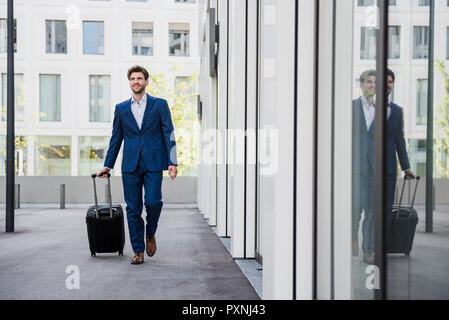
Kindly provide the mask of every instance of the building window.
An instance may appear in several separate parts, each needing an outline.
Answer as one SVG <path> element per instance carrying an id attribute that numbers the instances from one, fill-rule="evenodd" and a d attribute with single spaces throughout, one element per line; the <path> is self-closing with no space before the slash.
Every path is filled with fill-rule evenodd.
<path id="1" fill-rule="evenodd" d="M 375 28 L 361 27 L 361 36 L 360 59 L 363 60 L 376 60 L 376 45 L 377 37 Z M 389 26 L 389 46 L 388 59 L 400 59 L 400 36 L 401 30 L 400 26 Z"/>
<path id="2" fill-rule="evenodd" d="M 0 53 L 6 53 L 7 51 L 7 28 L 8 30 L 7 23 L 7 19 L 0 19 Z M 14 29 L 13 36 L 14 34 L 14 39 L 13 44 L 14 42 L 14 52 L 17 52 L 17 22 L 15 18 L 14 21 Z"/>
<path id="3" fill-rule="evenodd" d="M 61 79 L 60 75 L 46 75 L 40 74 L 40 110 L 39 121 L 61 121 Z"/>
<path id="4" fill-rule="evenodd" d="M 70 157 L 71 149 L 71 137 L 63 136 L 37 136 L 35 142 L 35 176 L 71 176 L 71 161 Z"/>
<path id="5" fill-rule="evenodd" d="M 15 171 L 17 175 L 22 176 L 27 175 L 28 171 L 28 167 L 27 146 L 27 137 L 23 136 L 15 136 Z M 6 136 L 1 135 L 0 138 L 0 176 L 6 176 L 6 150 L 7 146 L 6 141 Z"/>
<path id="6" fill-rule="evenodd" d="M 89 122 L 110 122 L 110 76 L 95 75 L 91 75 L 89 78 L 90 105 L 89 112 Z"/>
<path id="7" fill-rule="evenodd" d="M 170 23 L 169 28 L 169 56 L 190 56 L 190 41 L 189 24 L 183 23 Z"/>
<path id="8" fill-rule="evenodd" d="M 195 3 L 195 0 L 175 0 L 175 3 Z"/>
<path id="9" fill-rule="evenodd" d="M 427 114 L 428 92 L 428 80 L 426 79 L 418 79 L 417 82 L 417 98 L 416 119 L 416 124 L 419 125 L 426 125 L 427 123 Z"/>
<path id="10" fill-rule="evenodd" d="M 98 171 L 98 169 L 103 165 L 109 143 L 109 137 L 79 137 L 79 153 L 78 176 L 90 176 L 94 172 Z"/>
<path id="11" fill-rule="evenodd" d="M 66 21 L 46 20 L 46 53 L 67 53 L 67 36 Z"/>
<path id="12" fill-rule="evenodd" d="M 413 58 L 416 59 L 427 59 L 428 57 L 428 53 L 429 27 L 427 26 L 414 26 L 413 29 Z"/>
<path id="13" fill-rule="evenodd" d="M 132 49 L 133 55 L 148 56 L 153 56 L 153 23 L 147 22 L 132 22 Z"/>
<path id="14" fill-rule="evenodd" d="M 358 7 L 367 7 L 376 5 L 374 0 L 358 0 L 357 3 Z M 396 6 L 396 0 L 389 0 L 389 6 Z"/>
<path id="15" fill-rule="evenodd" d="M 388 48 L 388 58 L 391 59 L 400 59 L 400 55 L 401 35 L 401 27 L 399 26 L 389 26 L 389 35 L 388 33 L 389 38 L 388 39 L 389 43 Z"/>
<path id="16" fill-rule="evenodd" d="M 418 6 L 430 6 L 430 2 L 429 1 L 431 0 L 418 0 Z"/>
<path id="17" fill-rule="evenodd" d="M 83 53 L 90 55 L 104 55 L 104 22 L 98 21 L 83 21 Z"/>
<path id="18" fill-rule="evenodd" d="M 24 90 L 24 85 L 23 74 L 15 74 L 14 80 L 15 100 L 15 121 L 24 121 L 24 97 L 25 99 Z M 2 121 L 6 121 L 7 117 L 7 74 L 2 72 L 2 95 L 1 118 Z"/>

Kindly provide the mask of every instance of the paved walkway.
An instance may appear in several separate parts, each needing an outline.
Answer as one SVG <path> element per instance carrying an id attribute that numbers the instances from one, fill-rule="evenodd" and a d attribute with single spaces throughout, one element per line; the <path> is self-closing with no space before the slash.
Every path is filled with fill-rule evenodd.
<path id="1" fill-rule="evenodd" d="M 146 256 L 144 265 L 130 265 L 132 254 L 126 225 L 126 240 L 124 258 L 114 254 L 100 254 L 96 257 L 91 257 L 88 245 L 85 217 L 86 209 L 16 209 L 15 233 L 5 233 L 5 210 L 0 210 L 0 299 L 121 299 L 196 300 L 200 299 L 211 300 L 229 299 L 234 300 L 259 299 L 258 295 L 218 238 L 196 209 L 163 209 L 157 235 L 158 251 L 152 259 Z M 79 269 L 80 289 L 67 290 L 66 279 L 74 276 L 73 269 L 66 273 L 68 266 L 75 266 Z"/>

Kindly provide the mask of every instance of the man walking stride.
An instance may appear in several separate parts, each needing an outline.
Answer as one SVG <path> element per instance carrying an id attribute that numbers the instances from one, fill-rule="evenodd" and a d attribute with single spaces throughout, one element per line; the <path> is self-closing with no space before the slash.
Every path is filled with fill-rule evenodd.
<path id="1" fill-rule="evenodd" d="M 161 189 L 164 170 L 168 170 L 170 178 L 174 180 L 177 175 L 177 159 L 176 144 L 170 110 L 166 100 L 150 96 L 145 92 L 149 82 L 149 74 L 145 68 L 138 66 L 134 66 L 129 69 L 127 74 L 132 92 L 131 98 L 116 105 L 113 124 L 113 131 L 103 169 L 98 173 L 98 177 L 103 177 L 112 170 L 124 139 L 124 147 L 122 165 L 122 177 L 131 245 L 135 254 L 131 260 L 131 264 L 142 264 L 144 260 L 144 250 L 151 258 L 155 253 L 157 248 L 155 235 L 163 203 Z M 142 216 L 143 204 L 146 210 L 146 229 Z M 145 191 L 143 203 L 142 198 L 142 190 L 143 186 Z M 146 232 L 146 245 L 144 239 Z"/>

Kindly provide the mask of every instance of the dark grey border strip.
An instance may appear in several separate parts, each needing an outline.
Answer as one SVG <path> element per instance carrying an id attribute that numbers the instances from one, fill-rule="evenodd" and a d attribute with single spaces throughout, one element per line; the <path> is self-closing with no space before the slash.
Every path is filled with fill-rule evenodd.
<path id="1" fill-rule="evenodd" d="M 429 233 L 433 232 L 433 219 L 434 197 L 434 188 L 433 173 L 434 165 L 433 161 L 434 151 L 434 144 L 433 140 L 434 134 L 434 49 L 435 27 L 435 1 L 430 1 L 429 16 L 429 47 L 428 70 L 428 96 L 427 133 L 426 168 L 426 206 L 425 231 Z"/>
<path id="2" fill-rule="evenodd" d="M 7 7 L 7 33 L 8 37 L 7 44 L 7 134 L 6 139 L 7 143 L 6 170 L 6 214 L 5 218 L 6 222 L 5 229 L 6 232 L 15 232 L 15 211 L 14 207 L 15 197 L 15 170 L 14 166 L 15 158 L 15 111 L 14 104 L 15 100 L 14 79 L 15 78 L 14 71 L 14 11 L 13 13 L 14 5 L 13 0 L 8 0 Z"/>
<path id="3" fill-rule="evenodd" d="M 374 214 L 375 259 L 375 264 L 379 269 L 379 278 L 380 288 L 374 291 L 375 300 L 385 300 L 387 291 L 386 284 L 386 248 L 384 239 L 386 226 L 384 217 L 385 199 L 384 193 L 385 187 L 385 178 L 384 180 L 386 154 L 385 150 L 386 146 L 385 140 L 386 136 L 386 108 L 388 99 L 387 94 L 387 69 L 388 47 L 388 0 L 379 0 L 378 4 L 380 23 L 377 35 L 377 73 L 376 78 L 377 88 L 381 88 L 381 94 L 377 94 L 376 106 L 382 106 L 376 108 L 374 142 L 375 146 L 374 153 L 375 151 L 374 197 L 375 201 Z"/>

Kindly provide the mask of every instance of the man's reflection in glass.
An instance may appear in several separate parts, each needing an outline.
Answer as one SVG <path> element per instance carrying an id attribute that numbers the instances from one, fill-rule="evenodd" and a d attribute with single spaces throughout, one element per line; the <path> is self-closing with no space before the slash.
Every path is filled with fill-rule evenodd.
<path id="1" fill-rule="evenodd" d="M 360 75 L 360 86 L 362 94 L 359 98 L 353 101 L 353 164 L 352 181 L 353 185 L 352 228 L 352 250 L 353 256 L 359 256 L 359 249 L 358 232 L 362 209 L 365 214 L 362 230 L 363 239 L 362 248 L 364 261 L 367 263 L 374 263 L 373 231 L 374 185 L 374 130 L 375 108 L 376 76 L 376 70 L 367 70 Z"/>
<path id="2" fill-rule="evenodd" d="M 363 241 L 362 249 L 364 262 L 370 264 L 374 263 L 374 221 L 373 217 L 374 201 L 374 131 L 376 100 L 376 70 L 367 70 L 360 76 L 360 86 L 362 90 L 362 96 L 353 101 L 353 211 L 353 240 L 352 249 L 354 257 L 359 255 L 358 241 L 358 231 L 362 209 L 365 213 L 362 235 Z M 415 174 L 410 168 L 409 159 L 407 154 L 404 133 L 404 118 L 402 108 L 388 99 L 386 110 L 386 163 L 384 175 L 385 183 L 385 215 L 386 231 L 388 235 L 391 223 L 391 216 L 397 177 L 397 154 L 402 169 L 406 177 L 415 178 Z M 387 95 L 391 94 L 395 80 L 395 74 L 389 69 L 387 75 Z"/>

